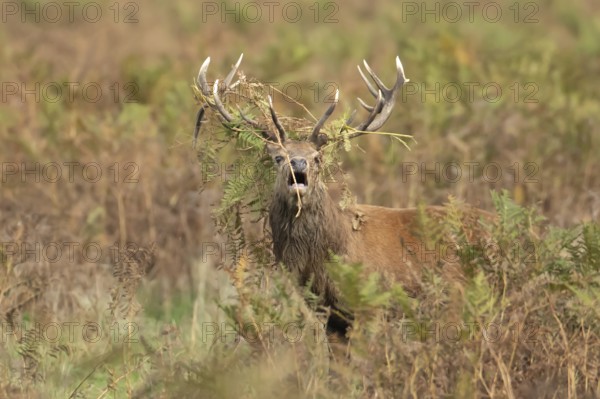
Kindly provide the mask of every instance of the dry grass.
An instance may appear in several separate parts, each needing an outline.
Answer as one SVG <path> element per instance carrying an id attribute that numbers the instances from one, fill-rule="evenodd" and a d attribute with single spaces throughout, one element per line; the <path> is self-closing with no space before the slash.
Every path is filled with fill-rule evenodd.
<path id="1" fill-rule="evenodd" d="M 278 6 L 273 19 L 251 23 L 246 17 L 211 15 L 197 2 L 170 3 L 154 0 L 121 4 L 117 23 L 110 1 L 100 0 L 103 16 L 94 24 L 82 18 L 79 5 L 71 22 L 65 7 L 60 22 L 11 15 L 3 8 L 1 29 L 0 180 L 0 300 L 2 343 L 0 350 L 0 397 L 368 397 L 581 397 L 598 395 L 598 279 L 597 225 L 600 209 L 599 100 L 596 87 L 600 75 L 597 4 L 582 0 L 568 6 L 548 1 L 537 1 L 536 23 L 514 23 L 511 2 L 499 2 L 505 17 L 496 24 L 477 18 L 451 23 L 407 15 L 403 5 L 392 1 L 320 3 L 317 24 L 312 1 L 299 1 L 304 17 L 294 24 L 284 19 Z M 384 136 L 361 138 L 351 152 L 340 154 L 346 182 L 360 202 L 399 207 L 445 203 L 451 195 L 488 210 L 495 209 L 489 189 L 507 189 L 516 204 L 536 208 L 547 220 L 528 224 L 524 220 L 494 233 L 500 243 L 535 242 L 534 263 L 508 255 L 492 259 L 472 254 L 469 265 L 485 271 L 460 290 L 447 286 L 434 273 L 425 283 L 424 297 L 408 300 L 398 288 L 379 298 L 377 288 L 357 298 L 365 305 L 350 343 L 350 360 L 337 354 L 330 363 L 323 347 L 305 339 L 291 346 L 279 341 L 268 347 L 234 342 L 235 332 L 218 341 L 218 332 L 252 321 L 314 325 L 322 315 L 315 315 L 284 272 L 264 267 L 268 244 L 257 245 L 243 272 L 233 277 L 216 266 L 241 262 L 226 234 L 219 235 L 210 214 L 223 198 L 223 180 L 235 180 L 225 167 L 244 156 L 229 146 L 222 150 L 217 181 L 205 184 L 207 166 L 191 148 L 195 106 L 190 85 L 203 58 L 212 56 L 210 77 L 221 77 L 241 52 L 246 53 L 242 70 L 254 80 L 302 88 L 297 100 L 315 115 L 322 113 L 334 86 L 341 88 L 340 110 L 349 111 L 366 92 L 354 66 L 365 57 L 386 82 L 392 79 L 394 55 L 400 55 L 413 85 L 400 100 L 385 131 L 412 134 L 417 141 L 410 150 Z M 493 343 L 479 332 L 464 340 L 416 339 L 415 326 L 466 322 L 498 324 L 507 336 Z M 457 82 L 466 94 L 468 82 L 498 84 L 503 94 L 499 101 L 486 101 L 479 90 L 472 97 L 450 102 L 442 87 Z M 276 109 L 289 117 L 311 119 L 302 107 L 276 93 Z M 399 305 L 408 316 L 408 327 L 387 322 L 387 313 Z M 93 102 L 82 86 L 101 87 L 102 96 Z M 536 340 L 510 338 L 523 328 Z M 20 10 L 42 2 L 11 2 Z M 437 84 L 439 99 L 423 93 Z M 254 239 L 262 228 L 243 226 Z M 453 163 L 462 167 L 459 179 L 448 166 Z M 69 98 L 67 82 L 75 82 L 74 97 Z M 337 23 L 323 22 L 333 9 Z M 132 10 L 137 23 L 123 22 Z M 349 295 L 358 289 L 346 281 Z M 338 194 L 340 178 L 331 187 Z M 503 177 L 492 175 L 498 165 Z M 520 20 L 531 9 L 521 8 Z M 358 271 L 344 269 L 348 278 Z M 437 166 L 437 175 L 425 174 Z M 62 177 L 53 183 L 57 169 Z"/>

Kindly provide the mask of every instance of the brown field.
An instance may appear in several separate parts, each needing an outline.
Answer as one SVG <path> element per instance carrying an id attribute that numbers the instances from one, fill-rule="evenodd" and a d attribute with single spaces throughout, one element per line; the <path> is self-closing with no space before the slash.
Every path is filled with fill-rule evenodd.
<path id="1" fill-rule="evenodd" d="M 471 19 L 464 3 L 372 1 L 220 2 L 112 1 L 4 1 L 0 29 L 0 179 L 0 398 L 192 397 L 598 397 L 600 353 L 600 244 L 600 92 L 600 8 L 595 1 L 578 0 L 571 4 L 550 1 L 477 3 Z M 334 118 L 340 120 L 369 95 L 355 68 L 365 58 L 386 83 L 393 79 L 395 55 L 399 55 L 410 80 L 383 131 L 413 135 L 408 148 L 382 134 L 359 138 L 334 169 L 332 189 L 339 196 L 339 182 L 345 182 L 359 202 L 392 207 L 445 204 L 452 197 L 492 212 L 496 209 L 491 191 L 506 191 L 514 226 L 494 233 L 497 239 L 536 242 L 534 266 L 528 269 L 513 259 L 486 267 L 459 296 L 431 275 L 430 291 L 402 305 L 417 312 L 411 320 L 497 322 L 504 326 L 533 326 L 539 340 L 494 346 L 479 333 L 458 349 L 447 342 L 402 339 L 379 310 L 405 296 L 378 297 L 376 276 L 356 301 L 361 307 L 350 359 L 329 359 L 321 346 L 308 343 L 290 348 L 261 342 L 261 351 L 213 338 L 237 320 L 317 320 L 286 276 L 246 257 L 232 257 L 229 231 L 219 233 L 211 214 L 222 200 L 224 184 L 237 179 L 244 169 L 234 166 L 241 153 L 230 146 L 221 152 L 218 165 L 202 163 L 203 139 L 220 135 L 218 123 L 201 132 L 199 152 L 191 147 L 197 103 L 191 89 L 200 64 L 210 55 L 209 76 L 223 78 L 242 51 L 244 75 L 276 87 L 275 104 L 280 114 L 312 121 L 325 110 L 336 87 L 342 93 Z M 338 274 L 347 292 L 358 292 L 351 266 Z M 237 280 L 218 266 L 234 263 L 242 269 Z M 255 279 L 268 280 L 268 290 L 257 289 Z M 253 315 L 239 316 L 247 304 Z M 528 209 L 546 219 L 535 221 Z"/>

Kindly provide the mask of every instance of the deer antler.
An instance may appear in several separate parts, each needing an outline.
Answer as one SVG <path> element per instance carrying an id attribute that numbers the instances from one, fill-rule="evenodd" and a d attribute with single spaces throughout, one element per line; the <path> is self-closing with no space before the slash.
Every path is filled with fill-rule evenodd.
<path id="1" fill-rule="evenodd" d="M 193 143 L 194 148 L 195 148 L 200 129 L 203 122 L 204 115 L 207 108 L 212 108 L 216 110 L 226 122 L 233 122 L 235 119 L 227 110 L 221 101 L 220 94 L 237 85 L 240 81 L 230 84 L 240 65 L 243 58 L 243 54 L 241 54 L 238 60 L 224 80 L 222 85 L 219 87 L 219 79 L 216 80 L 211 91 L 206 77 L 206 73 L 211 60 L 208 56 L 200 68 L 197 79 L 198 86 L 204 98 L 204 102 L 198 112 L 196 118 Z M 238 107 L 238 111 L 243 121 L 261 132 L 262 136 L 271 141 L 277 141 L 277 138 L 272 135 L 267 127 L 254 120 L 247 117 Z M 269 95 L 269 107 L 272 119 L 278 132 L 281 142 L 285 141 L 286 135 L 285 131 L 278 119 L 274 110 L 271 97 Z"/>
<path id="2" fill-rule="evenodd" d="M 319 134 L 322 127 L 333 112 L 338 102 L 339 98 L 339 90 L 336 91 L 333 103 L 332 103 L 321 118 L 314 127 L 308 139 L 315 144 L 318 149 L 325 144 L 328 139 L 327 135 L 323 134 Z"/>
<path id="3" fill-rule="evenodd" d="M 348 135 L 349 140 L 366 133 L 378 130 L 389 118 L 394 105 L 396 94 L 403 84 L 409 81 L 405 76 L 402 64 L 398 56 L 396 59 L 397 80 L 392 88 L 388 88 L 372 70 L 365 60 L 363 60 L 364 67 L 375 84 L 372 84 L 358 65 L 358 70 L 369 91 L 376 100 L 375 105 L 371 107 L 360 98 L 358 100 L 362 107 L 369 112 L 368 118 L 354 128 L 356 132 Z M 243 59 L 242 53 L 236 63 L 220 85 L 218 78 L 211 89 L 207 81 L 206 74 L 210 61 L 210 56 L 205 60 L 200 68 L 197 79 L 198 86 L 203 96 L 204 102 L 197 113 L 194 133 L 193 146 L 195 147 L 206 109 L 211 108 L 215 109 L 225 122 L 232 122 L 236 119 L 229 113 L 219 97 L 240 82 L 231 83 Z M 267 126 L 249 118 L 238 108 L 239 113 L 243 121 L 259 131 L 267 140 L 284 142 L 286 138 L 286 133 L 277 116 L 273 107 L 272 99 L 269 95 L 268 101 L 271 117 L 277 131 L 278 137 L 273 134 Z M 336 91 L 334 101 L 315 125 L 308 139 L 319 148 L 327 142 L 328 136 L 319 132 L 333 112 L 339 99 L 339 91 Z M 355 109 L 346 122 L 348 126 L 353 120 L 356 110 Z"/>
<path id="4" fill-rule="evenodd" d="M 269 94 L 268 99 L 269 107 L 272 119 L 279 134 L 280 142 L 284 142 L 286 138 L 286 133 L 283 127 L 279 121 L 274 110 L 273 105 L 272 98 Z"/>
<path id="5" fill-rule="evenodd" d="M 377 88 L 373 86 L 358 65 L 358 70 L 369 91 L 376 99 L 376 104 L 372 106 L 367 105 L 362 99 L 358 98 L 359 103 L 370 113 L 366 120 L 361 123 L 355 128 L 358 131 L 348 136 L 349 139 L 357 137 L 368 132 L 372 132 L 377 130 L 382 127 L 384 123 L 388 120 L 395 102 L 395 96 L 398 90 L 405 83 L 410 80 L 406 78 L 403 67 L 398 55 L 396 61 L 397 79 L 393 87 L 390 90 L 371 69 L 365 60 L 363 60 L 364 66 L 367 72 L 374 82 Z"/>
<path id="6" fill-rule="evenodd" d="M 200 67 L 197 79 L 198 85 L 205 101 L 197 113 L 193 141 L 193 147 L 195 148 L 197 140 L 205 112 L 208 107 L 216 108 L 222 116 L 227 122 L 231 122 L 233 118 L 225 109 L 219 98 L 219 81 L 216 80 L 211 93 L 211 88 L 210 90 L 206 77 L 206 73 L 211 60 L 208 56 Z M 232 69 L 223 81 L 224 85 L 220 92 L 224 92 L 237 84 L 237 82 L 231 86 L 231 82 L 240 65 L 243 58 L 243 52 Z M 212 93 L 214 103 L 209 102 Z"/>
<path id="7" fill-rule="evenodd" d="M 395 96 L 399 89 L 405 83 L 409 81 L 405 76 L 402 64 L 398 56 L 396 58 L 397 79 L 394 85 L 390 90 L 372 70 L 364 59 L 363 61 L 365 68 L 377 87 L 374 87 L 358 65 L 358 70 L 361 76 L 370 92 L 376 100 L 375 106 L 369 106 L 360 97 L 358 100 L 362 107 L 369 111 L 369 115 L 367 119 L 354 128 L 357 132 L 348 135 L 349 140 L 369 132 L 378 130 L 386 122 L 390 115 L 395 102 Z M 319 148 L 327 142 L 328 138 L 326 134 L 320 134 L 320 130 L 333 112 L 339 97 L 339 91 L 336 92 L 334 101 L 314 127 L 308 139 L 312 142 Z M 354 110 L 346 121 L 344 126 L 348 126 L 353 120 L 357 110 Z"/>

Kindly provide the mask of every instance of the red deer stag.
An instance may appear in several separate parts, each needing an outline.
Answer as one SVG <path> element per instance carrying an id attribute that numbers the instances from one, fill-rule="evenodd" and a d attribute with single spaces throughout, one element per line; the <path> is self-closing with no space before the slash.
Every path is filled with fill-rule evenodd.
<path id="1" fill-rule="evenodd" d="M 244 123 L 259 131 L 268 142 L 266 147 L 274 162 L 277 173 L 269 215 L 275 258 L 296 274 L 301 285 L 312 282 L 311 289 L 333 310 L 328 325 L 331 331 L 345 332 L 351 317 L 343 308 L 333 283 L 328 275 L 325 265 L 332 253 L 339 255 L 345 262 L 361 262 L 367 271 L 376 271 L 393 280 L 401 282 L 409 292 L 417 289 L 421 269 L 432 262 L 424 258 L 422 240 L 415 231 L 418 214 L 417 209 L 395 209 L 369 205 L 355 205 L 342 209 L 330 196 L 322 179 L 322 148 L 328 141 L 327 135 L 319 132 L 333 111 L 339 98 L 337 92 L 334 101 L 314 127 L 309 137 L 304 141 L 289 139 L 274 110 L 269 96 L 269 109 L 276 133 L 272 133 L 268 127 L 240 113 L 237 119 L 224 106 L 220 97 L 225 91 L 233 86 L 231 82 L 242 60 L 241 56 L 220 87 L 218 79 L 211 90 L 207 82 L 206 73 L 211 58 L 206 59 L 199 71 L 198 85 L 206 100 L 197 115 L 194 137 L 195 143 L 206 109 L 213 108 L 226 123 Z M 407 80 L 400 59 L 396 57 L 397 82 L 390 88 L 386 87 L 364 60 L 364 67 L 375 84 L 374 86 L 358 66 L 359 73 L 376 101 L 374 106 L 369 106 L 359 98 L 359 102 L 369 113 L 366 119 L 357 125 L 348 137 L 353 138 L 380 129 L 390 116 L 397 93 Z M 471 238 L 481 233 L 477 226 L 480 217 L 490 218 L 489 213 L 468 207 L 463 214 L 464 224 L 470 231 Z M 427 207 L 427 213 L 436 217 L 444 214 L 443 207 Z M 354 112 L 346 124 L 351 123 Z"/>

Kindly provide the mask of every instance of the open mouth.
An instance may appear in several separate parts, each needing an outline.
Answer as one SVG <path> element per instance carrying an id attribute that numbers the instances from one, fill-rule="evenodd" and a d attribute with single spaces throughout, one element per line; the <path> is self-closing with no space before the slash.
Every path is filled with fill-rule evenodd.
<path id="1" fill-rule="evenodd" d="M 308 185 L 307 176 L 305 172 L 293 172 L 293 174 L 290 174 L 288 181 L 288 186 L 289 190 L 294 191 L 298 190 L 302 192 L 306 190 Z"/>

